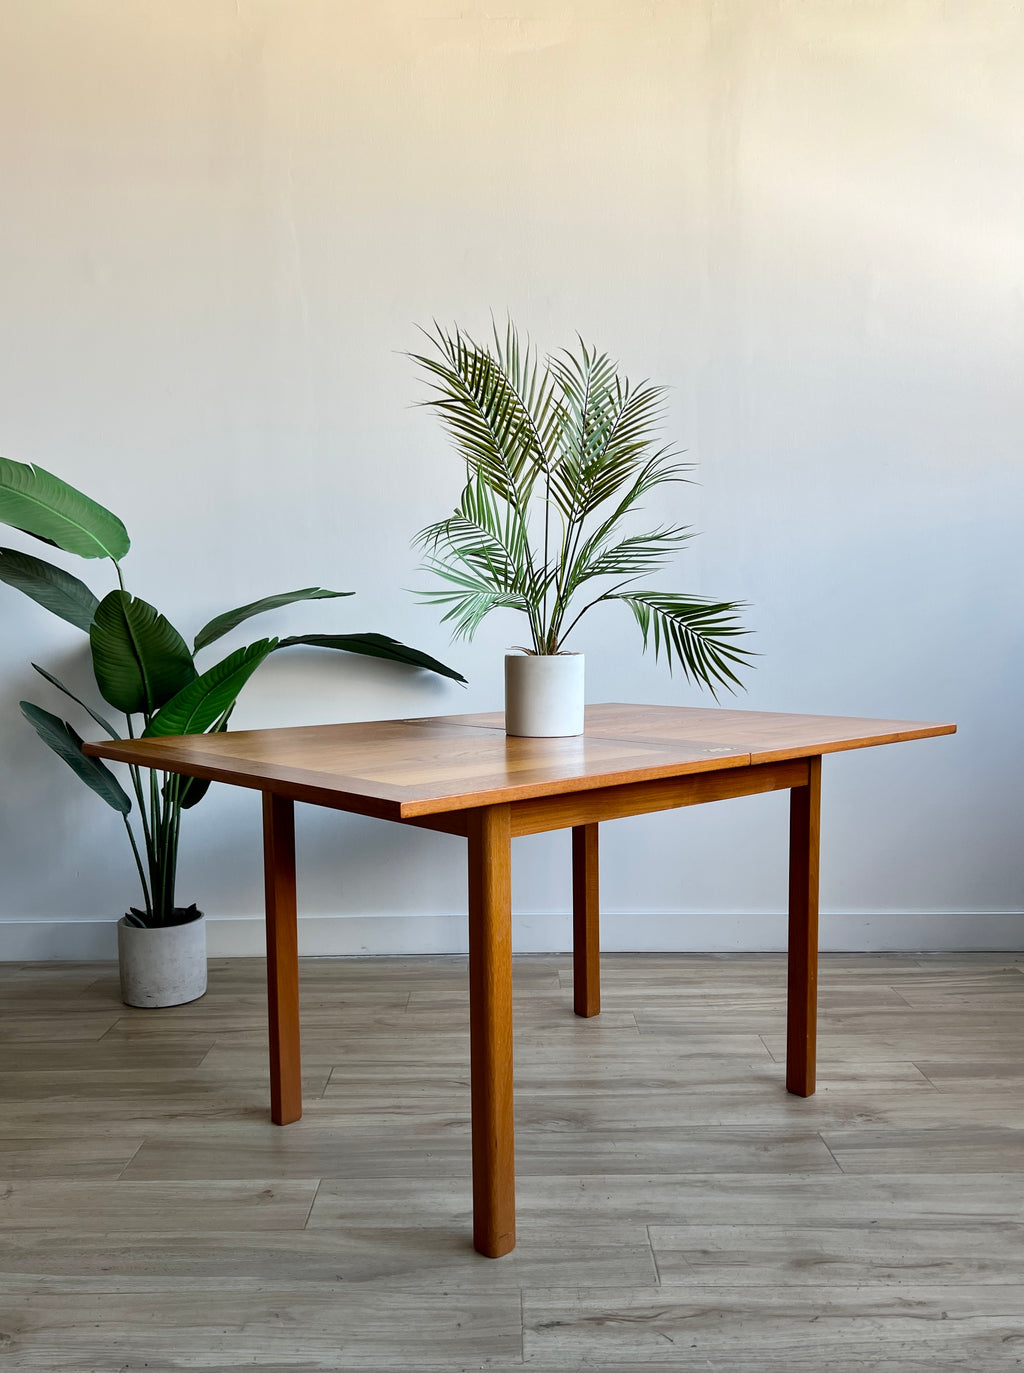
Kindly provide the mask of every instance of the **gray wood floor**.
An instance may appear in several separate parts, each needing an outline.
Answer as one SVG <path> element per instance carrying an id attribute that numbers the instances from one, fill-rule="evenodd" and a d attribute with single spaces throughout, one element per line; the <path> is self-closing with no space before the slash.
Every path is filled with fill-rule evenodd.
<path id="1" fill-rule="evenodd" d="M 98 965 L 0 965 L 0 1368 L 85 1373 L 167 1373 L 172 1369 L 637 1369 L 648 1365 L 735 1373 L 825 1369 L 891 1373 L 1024 1367 L 1024 954 L 955 956 L 831 956 L 822 961 L 819 1093 L 804 1101 L 783 1090 L 784 964 L 778 957 L 617 956 L 604 959 L 604 1014 L 591 1022 L 573 1017 L 566 957 L 522 958 L 515 967 L 520 1246 L 504 1260 L 486 1261 L 470 1248 L 468 1045 L 465 960 L 307 960 L 302 967 L 306 1116 L 283 1130 L 268 1123 L 263 962 L 213 961 L 207 997 L 187 1007 L 141 1013 L 119 1005 L 114 970 Z"/>

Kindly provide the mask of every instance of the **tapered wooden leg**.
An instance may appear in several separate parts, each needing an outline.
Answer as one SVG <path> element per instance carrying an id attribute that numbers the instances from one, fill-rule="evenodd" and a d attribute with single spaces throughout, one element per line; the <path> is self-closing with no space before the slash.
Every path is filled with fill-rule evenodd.
<path id="1" fill-rule="evenodd" d="M 302 1115 L 296 894 L 295 881 L 294 810 L 293 801 L 264 792 L 263 799 L 266 923 L 271 1091 L 271 1117 L 276 1124 L 282 1125 L 298 1120 Z"/>
<path id="2" fill-rule="evenodd" d="M 792 1093 L 805 1097 L 815 1092 L 817 992 L 820 784 L 821 756 L 809 758 L 809 784 L 791 789 L 790 836 L 787 1056 L 787 1088 Z"/>
<path id="3" fill-rule="evenodd" d="M 496 805 L 472 812 L 468 822 L 469 932 L 474 1248 L 484 1255 L 497 1258 L 515 1247 L 511 917 L 510 806 Z"/>
<path id="4" fill-rule="evenodd" d="M 574 1013 L 582 1017 L 597 1016 L 600 1011 L 599 910 L 599 864 L 598 823 L 575 826 L 572 831 Z"/>

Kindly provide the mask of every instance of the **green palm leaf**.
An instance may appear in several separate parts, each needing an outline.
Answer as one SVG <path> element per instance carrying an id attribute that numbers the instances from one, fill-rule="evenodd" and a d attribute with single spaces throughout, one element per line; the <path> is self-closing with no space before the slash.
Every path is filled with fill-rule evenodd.
<path id="1" fill-rule="evenodd" d="M 278 645 L 278 639 L 264 639 L 236 651 L 190 682 L 160 708 L 146 728 L 143 737 L 165 737 L 175 735 L 204 733 L 232 708 L 241 690 L 258 667 Z"/>
<path id="2" fill-rule="evenodd" d="M 449 591 L 437 589 L 423 593 L 425 602 L 447 607 L 441 618 L 442 623 L 453 622 L 453 639 L 471 639 L 482 621 L 492 610 L 499 608 L 518 610 L 529 616 L 533 613 L 530 606 L 521 596 L 505 594 L 480 581 L 447 566 L 433 565 L 428 562 L 424 566 L 460 589 Z"/>
<path id="3" fill-rule="evenodd" d="M 315 587 L 269 596 L 221 614 L 210 621 L 199 631 L 194 640 L 194 651 L 198 652 L 229 632 L 249 618 L 300 601 L 351 596 L 353 592 L 338 592 Z"/>
<path id="4" fill-rule="evenodd" d="M 554 472 L 553 491 L 568 519 L 584 519 L 619 492 L 649 458 L 651 445 L 663 420 L 662 389 L 645 382 L 636 388 L 614 376 L 609 380 L 606 367 L 612 366 L 605 357 L 592 358 L 592 365 L 584 375 L 588 389 L 575 400 L 567 401 L 573 422 L 568 434 L 565 455 Z M 570 385 L 571 371 L 564 361 L 558 374 L 563 390 Z"/>
<path id="5" fill-rule="evenodd" d="M 589 481 L 588 474 L 595 460 L 605 446 L 612 421 L 612 398 L 616 378 L 615 367 L 607 355 L 589 349 L 580 339 L 580 357 L 566 351 L 549 361 L 550 374 L 560 389 L 558 412 L 560 420 L 557 447 L 558 456 L 552 472 L 551 495 L 569 521 L 577 516 L 582 504 L 581 498 Z"/>
<path id="6" fill-rule="evenodd" d="M 469 572 L 474 580 L 504 595 L 516 595 L 527 601 L 534 592 L 534 573 L 526 556 L 528 541 L 525 525 L 511 505 L 506 505 L 503 518 L 494 493 L 484 480 L 477 477 L 466 486 L 455 514 L 421 531 L 414 542 L 428 551 L 428 560 L 433 570 L 443 577 L 445 566 Z M 439 557 L 434 551 L 444 546 L 444 553 Z"/>
<path id="7" fill-rule="evenodd" d="M 87 756 L 82 752 L 83 740 L 69 723 L 29 702 L 20 701 L 21 711 L 42 740 L 69 765 L 79 778 L 114 809 L 127 817 L 132 807 L 131 800 L 114 775 L 100 760 Z"/>
<path id="8" fill-rule="evenodd" d="M 560 436 L 564 420 L 549 367 L 541 365 L 537 352 L 528 340 L 525 348 L 521 345 L 516 327 L 509 317 L 503 342 L 496 324 L 492 324 L 496 363 L 499 370 L 500 384 L 510 390 L 518 407 L 522 423 L 529 431 L 534 458 L 541 471 L 548 472 L 554 460 L 554 450 Z"/>
<path id="9" fill-rule="evenodd" d="M 538 478 L 548 465 L 544 434 L 552 421 L 550 385 L 538 379 L 537 363 L 528 349 L 521 355 L 517 337 L 510 336 L 505 354 L 515 368 L 511 376 L 494 356 L 457 329 L 452 335 L 435 325 L 435 334 L 428 335 L 439 356 L 411 355 L 426 373 L 436 397 L 425 404 L 437 411 L 472 473 L 481 476 L 501 499 L 511 502 L 523 513 Z M 530 398 L 531 407 L 524 402 L 524 394 Z"/>
<path id="10" fill-rule="evenodd" d="M 734 642 L 748 632 L 739 625 L 735 612 L 741 607 L 740 603 L 713 601 L 709 599 L 650 591 L 632 591 L 606 597 L 626 602 L 641 629 L 645 651 L 652 640 L 656 659 L 664 652 L 670 671 L 675 663 L 680 667 L 686 680 L 707 686 L 715 696 L 715 686 L 722 686 L 731 691 L 741 683 L 730 665 L 747 665 L 753 653 Z"/>
<path id="11" fill-rule="evenodd" d="M 469 479 L 454 515 L 423 528 L 414 541 L 424 552 L 423 566 L 443 585 L 426 593 L 458 637 L 471 637 L 487 614 L 502 607 L 526 614 L 535 653 L 557 653 L 583 614 L 603 599 L 627 599 L 647 641 L 704 686 L 726 685 L 737 680 L 733 669 L 751 656 L 732 641 L 739 632 L 731 604 L 675 594 L 625 592 L 630 583 L 660 570 L 692 534 L 685 526 L 668 524 L 637 531 L 624 526 L 638 515 L 647 494 L 665 483 L 682 481 L 688 469 L 671 447 L 657 447 L 657 433 L 663 422 L 665 388 L 644 381 L 636 386 L 619 376 L 616 362 L 579 338 L 577 348 L 540 362 L 528 343 L 524 348 L 510 320 L 503 339 L 495 327 L 493 348 L 481 347 L 459 328 L 449 333 L 434 324 L 434 355 L 414 356 L 434 390 L 433 406 L 467 466 Z M 612 584 L 579 609 L 575 597 L 585 583 L 604 578 Z"/>
<path id="12" fill-rule="evenodd" d="M 91 589 L 73 575 L 54 565 L 28 554 L 10 548 L 0 547 L 0 580 L 18 589 L 48 610 L 78 628 L 88 632 L 99 601 Z"/>
<path id="13" fill-rule="evenodd" d="M 673 461 L 674 454 L 667 449 L 656 453 L 628 476 L 629 484 L 624 492 L 618 493 L 616 502 L 601 518 L 596 526 L 591 526 L 586 538 L 574 544 L 567 559 L 567 570 L 563 577 L 563 586 L 577 585 L 579 580 L 576 562 L 588 562 L 594 551 L 605 546 L 628 515 L 637 513 L 641 508 L 640 503 L 646 494 L 657 486 L 686 480 L 684 472 L 692 469 Z M 577 519 L 577 526 L 582 535 L 586 523 L 584 515 Z"/>
<path id="14" fill-rule="evenodd" d="M 43 468 L 0 458 L 0 521 L 71 553 L 87 558 L 108 557 L 118 562 L 129 550 L 130 542 L 123 523 L 109 511 Z"/>
<path id="15" fill-rule="evenodd" d="M 469 565 L 461 568 L 456 562 L 428 559 L 423 562 L 424 570 L 431 572 L 457 590 L 431 589 L 422 593 L 425 602 L 449 607 L 442 617 L 442 623 L 457 621 L 452 637 L 471 639 L 485 616 L 492 609 L 506 607 L 525 613 L 533 623 L 534 617 L 532 601 L 525 595 L 514 590 L 504 589 L 488 577 L 478 575 Z"/>
<path id="16" fill-rule="evenodd" d="M 118 590 L 107 594 L 97 609 L 90 631 L 94 672 L 101 693 L 107 702 L 127 714 L 153 714 L 197 676 L 191 654 L 177 630 L 149 603 Z"/>
<path id="17" fill-rule="evenodd" d="M 693 531 L 683 526 L 663 526 L 650 531 L 626 536 L 614 543 L 589 542 L 582 548 L 566 585 L 567 595 L 587 581 L 602 577 L 642 576 L 662 569 L 673 553 L 693 537 Z"/>
<path id="18" fill-rule="evenodd" d="M 328 648 L 397 662 L 429 670 L 463 684 L 467 681 L 461 674 L 425 653 L 409 647 L 386 635 L 371 632 L 359 634 L 337 635 L 309 635 L 289 637 L 281 640 L 277 647 L 306 646 Z"/>

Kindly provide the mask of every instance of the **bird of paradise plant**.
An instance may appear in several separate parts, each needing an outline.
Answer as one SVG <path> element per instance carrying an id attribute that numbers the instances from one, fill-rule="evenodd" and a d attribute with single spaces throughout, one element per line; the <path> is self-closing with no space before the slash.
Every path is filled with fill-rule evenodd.
<path id="1" fill-rule="evenodd" d="M 153 606 L 126 590 L 121 563 L 131 546 L 127 531 L 118 516 L 44 469 L 0 458 L 0 521 L 65 552 L 87 559 L 107 559 L 112 563 L 117 585 L 100 600 L 86 584 L 59 566 L 14 548 L 0 548 L 0 578 L 88 635 L 96 684 L 102 699 L 123 715 L 129 739 L 225 730 L 242 687 L 271 653 L 291 646 L 310 645 L 395 661 L 463 682 L 462 675 L 432 657 L 383 634 L 318 634 L 258 639 L 200 671 L 195 656 L 250 618 L 297 602 L 353 595 L 314 586 L 268 596 L 216 616 L 199 630 L 190 649 L 176 628 Z M 25 700 L 20 707 L 43 741 L 98 795 L 122 816 L 142 887 L 143 905 L 129 910 L 128 923 L 150 928 L 179 923 L 196 912 L 174 907 L 181 814 L 202 800 L 210 783 L 200 780 L 129 767 L 131 796 L 107 765 L 82 753 L 83 740 L 71 723 Z M 111 739 L 123 737 L 107 718 L 48 671 L 33 662 L 32 667 L 57 690 L 81 707 Z"/>

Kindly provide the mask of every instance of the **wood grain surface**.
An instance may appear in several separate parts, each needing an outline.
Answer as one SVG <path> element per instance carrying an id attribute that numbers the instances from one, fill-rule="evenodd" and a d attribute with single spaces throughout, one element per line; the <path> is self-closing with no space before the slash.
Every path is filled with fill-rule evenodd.
<path id="1" fill-rule="evenodd" d="M 773 762 L 955 732 L 955 725 L 676 707 L 605 705 L 589 707 L 585 735 L 561 739 L 507 738 L 499 716 L 463 716 L 327 725 L 88 744 L 86 751 L 93 755 L 231 783 L 397 821 L 488 805 Z"/>
<path id="2" fill-rule="evenodd" d="M 810 759 L 807 784 L 790 791 L 790 842 L 789 865 L 787 1053 L 787 1087 L 796 1095 L 807 1097 L 815 1091 L 817 1000 L 818 979 L 821 758 Z"/>
<path id="3" fill-rule="evenodd" d="M 474 1245 L 478 1252 L 495 1259 L 514 1249 L 516 1232 L 513 1078 L 512 939 L 510 821 L 508 805 L 497 805 L 473 812 L 470 825 L 468 875 L 469 897 L 469 1010 L 471 1030 L 471 1100 Z"/>
<path id="4" fill-rule="evenodd" d="M 653 743 L 679 742 L 723 745 L 750 753 L 760 762 L 827 753 L 955 733 L 955 724 L 869 718 L 735 710 L 719 707 L 684 707 L 606 703 L 586 706 L 585 734 L 590 737 Z M 421 723 L 444 723 L 471 728 L 504 729 L 504 717 L 502 711 L 427 718 Z"/>
<path id="5" fill-rule="evenodd" d="M 598 823 L 577 825 L 572 831 L 572 875 L 574 1010 L 577 1016 L 587 1018 L 599 1015 L 601 1006 L 600 983 L 599 833 Z"/>
<path id="6" fill-rule="evenodd" d="M 269 1059 L 271 1094 L 271 1118 L 279 1126 L 299 1120 L 302 1113 L 301 1050 L 300 1038 L 294 806 L 292 801 L 264 792 L 263 807 L 266 936 L 267 955 Z"/>

